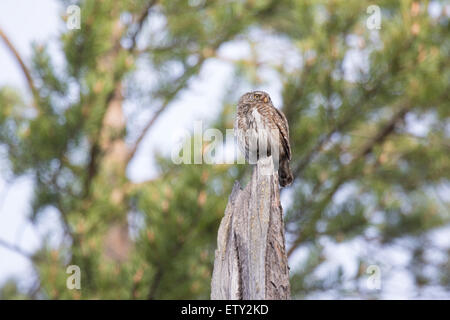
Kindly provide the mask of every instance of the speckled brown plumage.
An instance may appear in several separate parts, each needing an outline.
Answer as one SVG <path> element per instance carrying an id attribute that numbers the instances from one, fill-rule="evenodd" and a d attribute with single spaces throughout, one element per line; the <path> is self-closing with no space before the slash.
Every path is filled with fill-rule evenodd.
<path id="1" fill-rule="evenodd" d="M 285 116 L 281 111 L 274 107 L 268 93 L 261 91 L 247 92 L 239 99 L 235 124 L 235 131 L 239 145 L 247 160 L 258 159 L 262 156 L 271 155 L 271 150 L 278 150 L 278 157 L 279 161 L 278 172 L 280 185 L 283 187 L 292 183 L 293 177 L 289 165 L 291 158 L 291 150 L 289 140 L 289 128 L 287 120 Z M 261 145 L 261 141 L 265 141 L 263 131 L 267 136 L 267 148 Z M 267 152 L 263 152 L 266 148 Z M 251 143 L 255 141 L 258 143 Z"/>

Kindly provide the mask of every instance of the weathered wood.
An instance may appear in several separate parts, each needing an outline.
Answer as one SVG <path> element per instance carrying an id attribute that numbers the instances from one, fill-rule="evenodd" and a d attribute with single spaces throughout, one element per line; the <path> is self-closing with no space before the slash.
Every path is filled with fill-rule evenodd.
<path id="1" fill-rule="evenodd" d="M 236 181 L 219 228 L 213 275 L 211 285 L 211 299 L 290 299 L 289 271 L 285 249 L 284 226 L 278 184 L 278 174 L 274 172 L 272 158 L 259 159 L 252 173 L 252 177 L 245 189 L 241 189 L 240 184 Z"/>

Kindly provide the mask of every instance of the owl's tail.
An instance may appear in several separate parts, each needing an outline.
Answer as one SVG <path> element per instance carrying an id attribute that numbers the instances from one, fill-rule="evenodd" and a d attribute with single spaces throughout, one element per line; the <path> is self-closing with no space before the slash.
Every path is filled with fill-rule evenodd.
<path id="1" fill-rule="evenodd" d="M 290 171 L 289 161 L 287 158 L 280 160 L 280 164 L 278 172 L 280 186 L 283 187 L 290 185 L 293 181 L 293 176 L 291 170 Z"/>

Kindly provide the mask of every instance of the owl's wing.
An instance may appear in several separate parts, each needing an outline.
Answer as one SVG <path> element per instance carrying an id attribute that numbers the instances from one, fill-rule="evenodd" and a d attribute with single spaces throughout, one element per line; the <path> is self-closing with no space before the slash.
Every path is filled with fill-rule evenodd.
<path id="1" fill-rule="evenodd" d="M 288 122 L 285 116 L 282 111 L 274 107 L 279 117 L 275 117 L 276 120 L 277 118 L 276 124 L 281 134 L 281 141 L 283 145 L 284 149 L 289 160 L 291 160 L 291 151 L 289 139 L 289 129 Z"/>
<path id="2" fill-rule="evenodd" d="M 238 146 L 240 151 L 241 151 L 245 158 L 248 159 L 248 157 L 249 151 L 246 143 L 245 128 L 242 117 L 238 113 L 236 116 L 234 126 L 234 135 Z"/>

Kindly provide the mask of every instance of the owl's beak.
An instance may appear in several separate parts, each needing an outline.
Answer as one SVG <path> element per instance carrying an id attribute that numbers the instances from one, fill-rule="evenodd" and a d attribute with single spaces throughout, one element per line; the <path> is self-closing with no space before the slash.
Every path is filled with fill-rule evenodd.
<path id="1" fill-rule="evenodd" d="M 268 98 L 266 97 L 264 97 L 264 101 L 263 99 L 264 103 L 266 103 L 268 102 Z"/>

